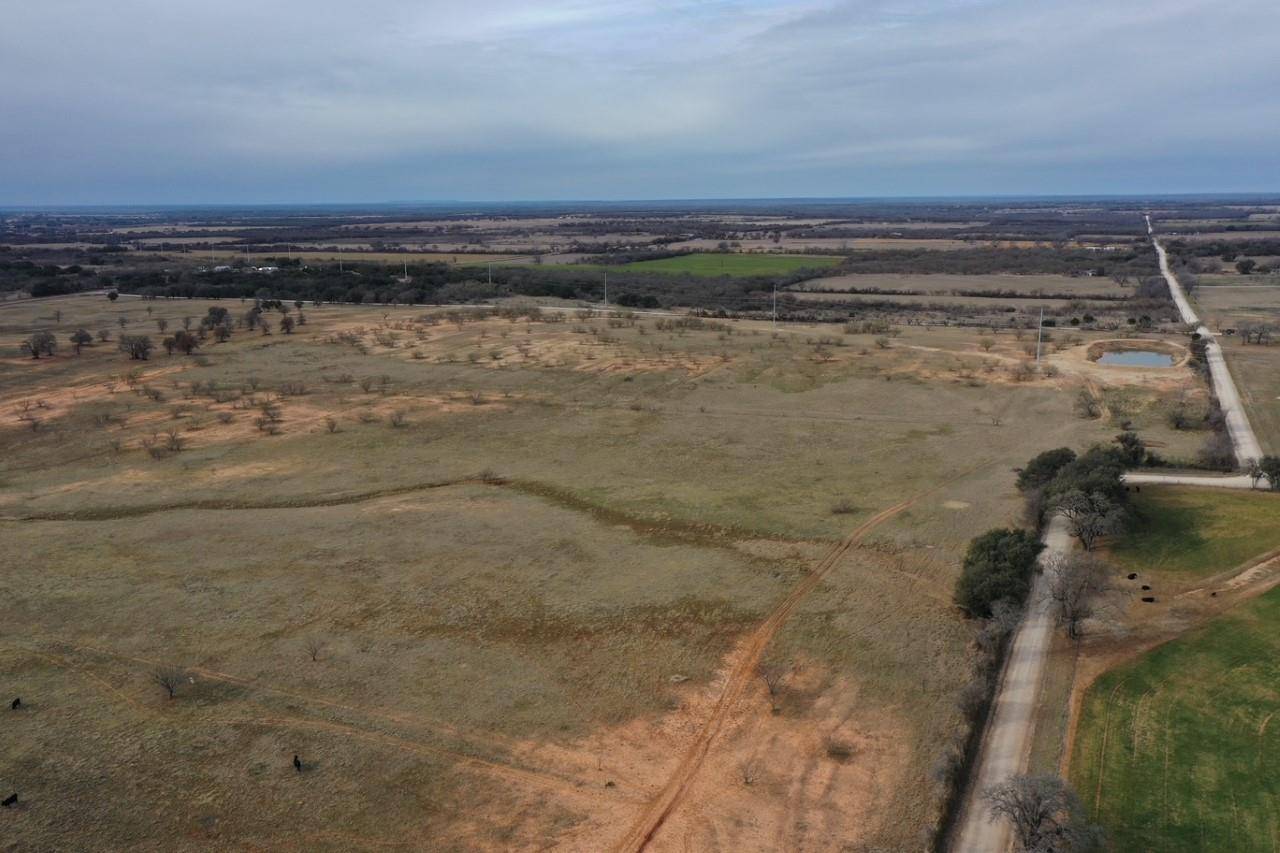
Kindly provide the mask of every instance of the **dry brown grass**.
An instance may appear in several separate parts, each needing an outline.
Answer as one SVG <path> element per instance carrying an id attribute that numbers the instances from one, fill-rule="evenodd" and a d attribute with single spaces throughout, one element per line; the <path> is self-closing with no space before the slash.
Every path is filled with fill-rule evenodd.
<path id="1" fill-rule="evenodd" d="M 800 588 L 768 649 L 801 665 L 772 712 L 754 682 L 742 691 L 688 787 L 692 811 L 674 813 L 666 847 L 703 816 L 698 845 L 786 847 L 835 839 L 893 847 L 916 844 L 937 813 L 940 788 L 919 781 L 960 724 L 953 700 L 966 675 L 969 628 L 952 610 L 946 595 L 967 538 L 1018 515 L 1011 468 L 1045 447 L 1107 439 L 1115 427 L 1071 415 L 1076 372 L 1009 382 L 1004 365 L 1021 357 L 1012 334 L 982 353 L 974 331 L 908 329 L 883 350 L 867 335 L 750 323 L 660 329 L 651 317 L 424 318 L 424 309 L 319 307 L 294 336 L 244 333 L 198 354 L 129 362 L 110 343 L 36 362 L 16 356 L 16 341 L 35 327 L 53 328 L 61 343 L 76 327 L 138 330 L 203 314 L 209 303 L 78 297 L 0 307 L 0 477 L 0 624 L 6 625 L 0 671 L 32 707 L 0 732 L 0 775 L 25 793 L 15 839 L 32 848 L 116 849 L 159 842 L 170 849 L 234 846 L 364 849 L 385 846 L 602 848 L 614 843 L 663 787 L 716 703 L 742 642 Z M 927 495 L 842 555 L 818 584 L 800 585 L 830 546 L 888 506 Z M 181 665 L 194 679 L 168 701 L 147 678 L 158 665 Z M 152 458 L 142 444 L 176 427 L 184 449 Z M 753 757 L 766 762 L 756 785 L 743 786 L 737 767 Z M 17 418 L 25 400 L 42 420 L 36 431 Z M 254 426 L 272 409 L 278 435 Z M 759 813 L 758 830 L 743 829 L 740 817 Z"/>

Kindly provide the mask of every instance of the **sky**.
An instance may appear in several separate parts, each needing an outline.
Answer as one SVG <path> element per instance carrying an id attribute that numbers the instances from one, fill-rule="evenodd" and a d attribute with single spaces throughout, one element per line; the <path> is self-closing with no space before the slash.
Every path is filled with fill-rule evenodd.
<path id="1" fill-rule="evenodd" d="M 1280 7 L 1274 0 L 623 0 L 201 0 L 6 0 L 0 28 L 0 204 L 117 204 L 294 203 L 410 201 L 1270 192 L 1280 190 Z"/>

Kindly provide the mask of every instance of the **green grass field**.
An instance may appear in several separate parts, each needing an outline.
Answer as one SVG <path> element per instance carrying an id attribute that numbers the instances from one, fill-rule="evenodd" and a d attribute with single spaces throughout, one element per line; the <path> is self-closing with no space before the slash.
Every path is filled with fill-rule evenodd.
<path id="1" fill-rule="evenodd" d="M 1106 828 L 1115 850 L 1202 851 L 1274 851 L 1280 834 L 1280 721 L 1271 720 L 1280 705 L 1280 592 L 1279 588 L 1200 629 L 1100 678 L 1087 693 L 1075 745 L 1071 778 L 1093 815 Z"/>
<path id="2" fill-rule="evenodd" d="M 1280 545 L 1280 495 L 1174 487 L 1170 488 L 1150 488 L 1134 497 L 1136 521 L 1128 533 L 1110 546 L 1113 561 L 1124 571 L 1155 572 L 1166 573 L 1173 578 L 1190 580 L 1227 570 Z"/>
<path id="3" fill-rule="evenodd" d="M 679 273 L 710 277 L 727 276 L 765 276 L 789 274 L 801 269 L 826 269 L 834 267 L 841 261 L 840 257 L 812 255 L 771 255 L 712 253 L 695 253 L 673 257 L 629 263 L 619 268 L 629 271 Z"/>

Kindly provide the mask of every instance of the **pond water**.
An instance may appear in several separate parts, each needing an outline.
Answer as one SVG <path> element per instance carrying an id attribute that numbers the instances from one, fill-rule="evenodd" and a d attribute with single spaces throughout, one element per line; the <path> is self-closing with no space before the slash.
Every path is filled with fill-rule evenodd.
<path id="1" fill-rule="evenodd" d="M 1137 350 L 1128 350 L 1126 351 L 1109 351 L 1102 354 L 1098 359 L 1098 363 L 1103 364 L 1123 366 L 1154 367 L 1171 367 L 1175 362 L 1174 357 L 1164 352 Z"/>

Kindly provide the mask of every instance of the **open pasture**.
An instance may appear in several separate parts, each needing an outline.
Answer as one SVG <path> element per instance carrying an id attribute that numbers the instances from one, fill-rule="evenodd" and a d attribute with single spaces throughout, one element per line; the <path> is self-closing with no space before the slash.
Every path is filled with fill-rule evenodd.
<path id="1" fill-rule="evenodd" d="M 947 595 L 968 538 L 1020 515 L 1012 468 L 1047 446 L 1083 446 L 1112 437 L 1113 424 L 1076 416 L 1071 401 L 1094 369 L 1064 349 L 1056 373 L 1021 374 L 1025 341 L 1005 332 L 986 348 L 973 330 L 901 328 L 891 333 L 530 307 L 458 310 L 305 305 L 306 322 L 285 335 L 277 309 L 265 310 L 272 333 L 238 326 L 228 342 L 133 362 L 115 348 L 120 334 L 168 335 L 219 307 L 243 318 L 252 302 L 84 296 L 5 303 L 0 316 L 0 561 L 0 682 L 29 706 L 0 731 L 0 781 L 25 791 L 10 838 L 31 848 L 108 849 L 159 843 L 169 849 L 248 846 L 346 850 L 390 846 L 607 848 L 631 829 L 703 736 L 711 746 L 652 849 L 736 849 L 828 844 L 913 847 L 936 820 L 943 789 L 930 772 L 962 726 L 956 699 L 968 679 L 970 631 Z M 59 351 L 38 361 L 18 354 L 18 341 L 38 328 L 54 332 Z M 1122 371 L 1109 380 L 1155 399 L 1164 388 Z M 757 657 L 783 667 L 776 696 L 754 674 Z M 66 338 L 83 326 L 96 340 L 76 356 Z M 172 700 L 156 678 L 179 671 Z"/>

